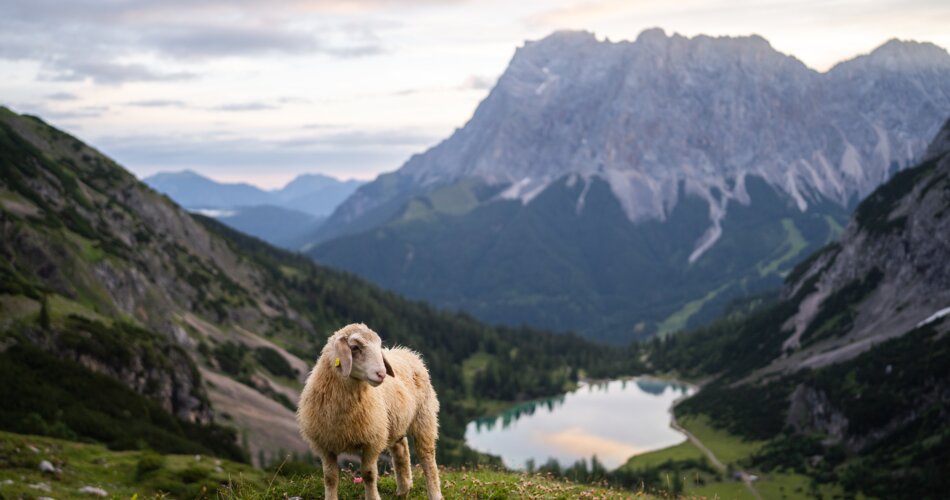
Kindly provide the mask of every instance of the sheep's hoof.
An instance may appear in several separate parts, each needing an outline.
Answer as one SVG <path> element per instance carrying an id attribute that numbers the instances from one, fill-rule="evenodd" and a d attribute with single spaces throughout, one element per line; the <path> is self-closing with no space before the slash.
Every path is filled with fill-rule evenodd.
<path id="1" fill-rule="evenodd" d="M 407 486 L 398 485 L 396 492 L 396 496 L 400 498 L 406 498 L 410 492 L 411 488 L 411 484 Z"/>

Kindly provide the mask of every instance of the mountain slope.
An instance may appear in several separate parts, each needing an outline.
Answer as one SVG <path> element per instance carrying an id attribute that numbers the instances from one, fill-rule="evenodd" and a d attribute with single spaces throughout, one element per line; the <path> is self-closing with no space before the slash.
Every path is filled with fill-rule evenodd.
<path id="1" fill-rule="evenodd" d="M 38 119 L 0 110 L 0 346 L 31 346 L 78 365 L 87 372 L 111 377 L 183 419 L 203 423 L 213 421 L 235 427 L 255 462 L 283 451 L 307 451 L 297 432 L 293 410 L 299 388 L 329 334 L 347 322 L 367 322 L 389 342 L 411 346 L 424 355 L 442 402 L 440 456 L 446 463 L 478 458 L 462 444 L 464 424 L 490 404 L 557 393 L 575 382 L 579 374 L 604 375 L 635 371 L 639 363 L 636 353 L 605 349 L 570 336 L 558 336 L 525 329 L 509 330 L 489 327 L 468 317 L 445 313 L 404 299 L 347 275 L 316 266 L 309 259 L 279 250 L 207 218 L 190 214 L 143 184 L 102 154 Z M 471 389 L 486 368 L 505 374 L 505 382 L 486 394 Z M 459 372 L 473 356 L 486 363 Z M 75 420 L 60 422 L 81 436 Z M 33 412 L 27 404 L 16 411 Z M 42 425 L 28 431 L 42 432 Z"/>
<path id="2" fill-rule="evenodd" d="M 654 343 L 653 361 L 659 367 L 702 377 L 713 375 L 714 381 L 677 409 L 677 413 L 703 415 L 720 428 L 749 439 L 768 441 L 748 464 L 763 470 L 783 469 L 809 473 L 819 482 L 840 482 L 850 491 L 881 498 L 905 497 L 922 498 L 938 496 L 949 486 L 943 469 L 950 458 L 950 369 L 950 266 L 950 128 L 949 120 L 927 151 L 923 163 L 898 174 L 862 202 L 841 238 L 801 264 L 788 278 L 779 301 L 751 312 L 739 312 L 706 328 Z"/>
<path id="3" fill-rule="evenodd" d="M 296 247 L 302 236 L 311 232 L 323 222 L 326 218 L 312 216 L 306 213 L 272 205 L 255 205 L 257 206 L 242 207 L 222 212 L 217 212 L 217 220 L 243 233 L 254 236 L 278 247 L 291 249 Z"/>
<path id="4" fill-rule="evenodd" d="M 145 178 L 142 181 L 157 191 L 167 195 L 181 205 L 187 208 L 232 208 L 238 206 L 259 205 L 268 203 L 272 201 L 271 194 L 255 186 L 245 183 L 220 183 L 192 171 L 188 170 L 179 172 L 161 172 Z"/>
<path id="5" fill-rule="evenodd" d="M 894 41 L 821 74 L 776 51 L 760 37 L 725 38 L 666 36 L 661 30 L 649 30 L 633 42 L 599 42 L 590 33 L 560 32 L 518 49 L 506 71 L 467 124 L 437 146 L 360 189 L 335 212 L 317 235 L 311 253 L 318 261 L 349 270 L 408 296 L 467 311 L 485 320 L 572 330 L 615 341 L 674 331 L 715 316 L 730 299 L 776 285 L 798 260 L 834 238 L 857 200 L 918 158 L 950 109 L 950 55 L 933 45 Z"/>

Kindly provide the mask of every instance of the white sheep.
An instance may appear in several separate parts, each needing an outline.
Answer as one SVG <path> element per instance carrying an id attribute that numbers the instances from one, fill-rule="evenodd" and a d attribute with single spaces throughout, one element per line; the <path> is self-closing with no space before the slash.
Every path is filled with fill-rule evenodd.
<path id="1" fill-rule="evenodd" d="M 425 475 L 428 499 L 442 499 L 435 454 L 438 431 L 438 400 L 425 365 L 417 353 L 405 348 L 383 349 L 380 337 L 364 324 L 351 324 L 334 333 L 329 339 L 307 380 L 300 398 L 297 417 L 301 433 L 322 461 L 326 499 L 336 499 L 339 476 L 338 455 L 345 452 L 361 452 L 361 469 L 366 499 L 380 499 L 377 489 L 377 461 L 381 452 L 388 448 L 393 459 L 397 485 L 397 495 L 407 495 L 412 485 L 407 434 L 413 437 L 417 454 Z"/>

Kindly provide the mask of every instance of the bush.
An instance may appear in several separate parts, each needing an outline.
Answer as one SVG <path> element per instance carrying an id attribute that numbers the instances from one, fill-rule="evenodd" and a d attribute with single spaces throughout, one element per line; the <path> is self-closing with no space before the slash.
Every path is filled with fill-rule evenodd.
<path id="1" fill-rule="evenodd" d="M 144 451 L 141 455 L 137 463 L 136 470 L 136 479 L 140 481 L 146 476 L 154 471 L 161 470 L 165 465 L 165 457 L 154 452 L 150 451 Z"/>
<path id="2" fill-rule="evenodd" d="M 267 347 L 257 347 L 254 352 L 255 359 L 267 370 L 271 373 L 277 376 L 281 376 L 293 379 L 298 375 L 297 370 L 293 369 L 284 357 L 274 349 Z"/>

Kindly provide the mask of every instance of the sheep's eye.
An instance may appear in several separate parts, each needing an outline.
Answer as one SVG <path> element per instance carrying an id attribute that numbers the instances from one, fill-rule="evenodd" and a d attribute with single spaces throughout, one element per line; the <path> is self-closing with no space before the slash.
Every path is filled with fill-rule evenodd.
<path id="1" fill-rule="evenodd" d="M 359 345 L 353 345 L 355 346 L 351 346 L 351 350 L 354 354 L 360 352 L 361 348 Z"/>

